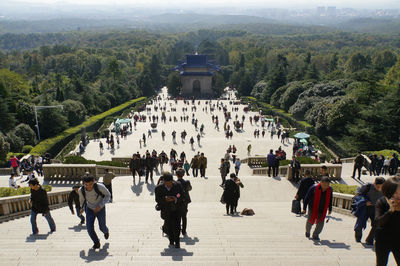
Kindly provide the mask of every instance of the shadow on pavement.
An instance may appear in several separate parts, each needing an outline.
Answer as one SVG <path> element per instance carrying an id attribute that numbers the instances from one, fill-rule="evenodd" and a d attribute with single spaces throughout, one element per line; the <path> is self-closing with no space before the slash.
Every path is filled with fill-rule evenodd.
<path id="1" fill-rule="evenodd" d="M 326 246 L 333 249 L 350 249 L 350 246 L 342 242 L 332 242 L 329 240 L 322 240 L 320 241 L 314 241 L 314 245 L 319 246 Z"/>
<path id="2" fill-rule="evenodd" d="M 185 243 L 187 245 L 195 245 L 198 241 L 199 243 L 199 241 L 198 237 L 194 237 L 192 238 L 187 235 L 186 235 L 182 237 L 180 241 Z"/>
<path id="3" fill-rule="evenodd" d="M 46 233 L 48 234 L 35 234 L 37 235 L 32 234 L 27 237 L 25 242 L 36 242 L 38 240 L 46 240 L 50 234 L 50 232 Z"/>
<path id="4" fill-rule="evenodd" d="M 82 232 L 80 231 L 85 230 L 87 229 L 86 225 L 83 225 L 79 224 L 72 227 L 67 228 L 70 230 L 74 230 L 74 232 Z"/>
<path id="5" fill-rule="evenodd" d="M 154 182 L 152 181 L 153 182 L 149 183 L 146 184 L 147 188 L 147 189 L 150 193 L 150 195 L 153 195 L 154 194 L 155 186 Z"/>
<path id="6" fill-rule="evenodd" d="M 142 193 L 143 187 L 142 187 L 144 183 L 145 182 L 139 181 L 136 185 L 136 182 L 134 182 L 134 183 L 131 187 L 132 192 L 136 194 L 136 196 L 138 196 Z"/>
<path id="7" fill-rule="evenodd" d="M 166 248 L 161 252 L 160 253 L 161 256 L 171 256 L 172 260 L 175 261 L 183 261 L 183 257 L 188 256 L 193 256 L 194 253 L 192 252 L 187 252 L 186 249 L 177 249 L 173 247 L 169 247 L 171 248 Z"/>
<path id="8" fill-rule="evenodd" d="M 87 256 L 85 250 L 81 250 L 79 254 L 80 258 L 84 259 L 86 263 L 87 262 L 98 261 L 104 260 L 104 259 L 109 256 L 108 247 L 109 249 L 109 243 L 105 243 L 102 248 L 97 251 L 94 249 L 89 249 Z"/>

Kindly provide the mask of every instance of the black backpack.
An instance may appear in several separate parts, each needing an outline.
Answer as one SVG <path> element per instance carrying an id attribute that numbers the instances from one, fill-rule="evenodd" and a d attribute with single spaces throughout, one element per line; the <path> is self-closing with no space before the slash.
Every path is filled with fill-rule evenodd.
<path id="1" fill-rule="evenodd" d="M 103 199 L 105 196 L 99 189 L 97 183 L 94 183 L 93 186 L 93 188 L 97 194 L 96 200 L 100 195 Z M 85 188 L 84 184 L 81 188 L 82 194 L 84 198 L 85 202 L 84 200 L 84 206 L 86 203 L 86 195 Z"/>

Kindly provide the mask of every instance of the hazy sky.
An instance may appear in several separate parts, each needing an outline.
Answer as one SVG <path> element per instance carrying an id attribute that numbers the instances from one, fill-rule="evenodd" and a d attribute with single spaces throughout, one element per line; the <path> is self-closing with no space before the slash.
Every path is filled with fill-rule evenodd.
<path id="1" fill-rule="evenodd" d="M 297 8 L 314 8 L 317 6 L 333 6 L 340 7 L 369 8 L 400 8 L 400 0 L 378 0 L 380 1 L 372 0 L 286 0 L 282 1 L 272 0 L 245 0 L 247 1 L 239 0 L 60 0 L 0 0 L 4 3 L 18 2 L 41 3 L 47 3 L 51 4 L 58 3 L 86 4 L 95 5 L 103 4 L 116 5 L 124 5 L 146 7 L 175 7 L 190 8 L 209 6 L 219 7 L 223 6 L 236 7 L 274 7 Z"/>

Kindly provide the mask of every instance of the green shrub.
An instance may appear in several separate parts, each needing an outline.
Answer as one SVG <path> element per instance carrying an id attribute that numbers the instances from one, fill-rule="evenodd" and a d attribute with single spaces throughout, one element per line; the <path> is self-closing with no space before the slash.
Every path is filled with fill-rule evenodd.
<path id="1" fill-rule="evenodd" d="M 8 187 L 0 187 L 0 197 L 6 197 L 13 196 L 30 194 L 31 192 L 30 187 L 23 187 L 16 189 Z M 52 186 L 50 185 L 44 185 L 43 188 L 48 192 L 50 192 L 52 190 Z"/>
<path id="2" fill-rule="evenodd" d="M 300 164 L 321 164 L 318 161 L 309 157 L 304 156 L 300 156 L 296 158 L 299 160 Z M 290 165 L 291 161 L 292 160 L 280 160 L 279 163 L 280 166 L 283 166 Z M 265 163 L 261 166 L 264 167 L 268 167 L 268 163 Z"/>
<path id="3" fill-rule="evenodd" d="M 122 167 L 126 167 L 126 165 L 125 164 L 121 162 L 107 161 L 102 161 L 88 160 L 85 158 L 81 156 L 69 156 L 64 159 L 64 164 L 92 164 L 109 166 Z"/>
<path id="4" fill-rule="evenodd" d="M 63 147 L 75 137 L 75 135 L 80 133 L 82 128 L 86 128 L 87 131 L 89 131 L 95 127 L 97 128 L 98 126 L 106 117 L 118 114 L 119 113 L 135 104 L 138 104 L 146 100 L 146 97 L 142 97 L 140 98 L 134 99 L 120 105 L 100 114 L 91 117 L 80 125 L 73 127 L 67 129 L 58 135 L 54 137 L 42 141 L 31 150 L 31 154 L 43 154 L 49 152 L 53 154 L 57 154 Z"/>
<path id="5" fill-rule="evenodd" d="M 33 148 L 33 146 L 31 145 L 24 145 L 22 149 L 22 152 L 26 154 L 30 152 Z"/>
<path id="6" fill-rule="evenodd" d="M 398 157 L 400 156 L 399 152 L 398 152 L 394 150 L 382 150 L 380 151 L 363 151 L 362 153 L 366 155 L 375 154 L 378 156 L 383 155 L 383 156 L 391 158 L 394 152 L 395 153 L 396 153 Z"/>
<path id="7" fill-rule="evenodd" d="M 351 186 L 343 184 L 340 184 L 332 183 L 331 186 L 333 188 L 333 192 L 335 192 L 339 193 L 355 195 L 357 190 L 358 186 Z"/>

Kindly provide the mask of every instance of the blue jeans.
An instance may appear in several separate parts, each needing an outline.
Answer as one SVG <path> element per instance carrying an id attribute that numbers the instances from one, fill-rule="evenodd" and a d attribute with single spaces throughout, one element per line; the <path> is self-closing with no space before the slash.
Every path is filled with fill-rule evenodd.
<path id="1" fill-rule="evenodd" d="M 33 234 L 37 234 L 39 231 L 37 227 L 36 218 L 38 214 L 32 210 L 30 219 L 32 227 L 32 232 Z M 50 211 L 48 211 L 44 217 L 45 217 L 49 225 L 51 231 L 55 231 L 56 230 L 56 226 L 54 221 L 50 213 Z"/>
<path id="2" fill-rule="evenodd" d="M 96 213 L 91 209 L 87 207 L 85 208 L 86 216 L 86 220 L 87 230 L 90 237 L 95 244 L 100 243 L 99 239 L 94 229 L 94 224 L 95 218 L 97 218 L 100 230 L 100 232 L 101 230 L 104 234 L 109 232 L 109 231 L 106 225 L 106 216 L 105 207 L 103 207 L 100 211 Z"/>

